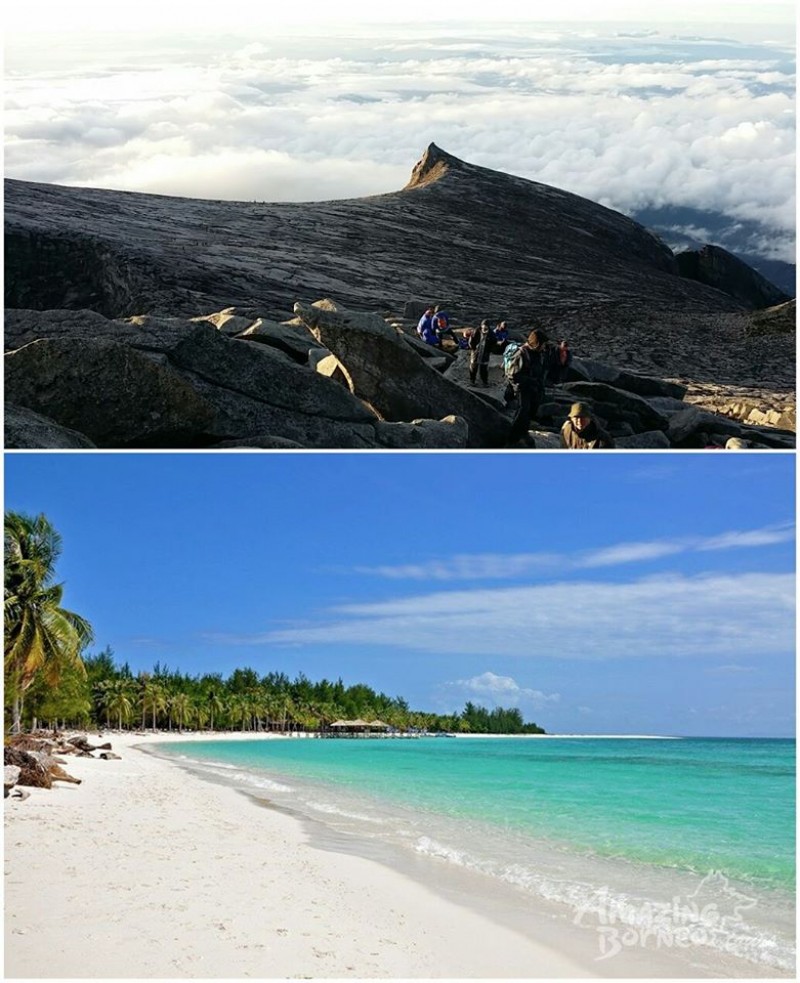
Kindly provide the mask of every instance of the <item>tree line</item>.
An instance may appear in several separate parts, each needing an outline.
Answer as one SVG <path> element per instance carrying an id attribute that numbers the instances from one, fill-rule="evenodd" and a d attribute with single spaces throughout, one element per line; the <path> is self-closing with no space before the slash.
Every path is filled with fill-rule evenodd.
<path id="1" fill-rule="evenodd" d="M 119 664 L 110 646 L 95 655 L 87 652 L 94 639 L 89 621 L 62 607 L 63 585 L 53 583 L 62 542 L 44 515 L 33 517 L 11 512 L 5 515 L 5 575 L 4 580 L 6 728 L 18 732 L 22 727 L 75 728 L 99 727 L 140 730 L 277 732 L 326 730 L 337 719 L 379 720 L 395 728 L 439 732 L 524 734 L 545 732 L 537 724 L 524 722 L 520 709 L 486 708 L 469 702 L 461 713 L 437 714 L 411 709 L 403 696 L 391 697 L 362 683 L 346 686 L 341 679 L 312 681 L 301 672 L 293 679 L 281 672 L 258 673 L 253 667 L 237 668 L 225 678 L 221 673 L 187 674 L 157 662 L 151 671 L 134 673 L 126 662 Z"/>

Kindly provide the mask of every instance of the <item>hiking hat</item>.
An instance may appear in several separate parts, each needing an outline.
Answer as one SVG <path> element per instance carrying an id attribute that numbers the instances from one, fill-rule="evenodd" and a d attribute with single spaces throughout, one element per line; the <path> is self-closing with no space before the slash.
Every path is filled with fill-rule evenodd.
<path id="1" fill-rule="evenodd" d="M 576 402 L 571 406 L 569 414 L 570 418 L 577 418 L 581 417 L 591 419 L 591 414 L 587 405 L 580 402 Z"/>

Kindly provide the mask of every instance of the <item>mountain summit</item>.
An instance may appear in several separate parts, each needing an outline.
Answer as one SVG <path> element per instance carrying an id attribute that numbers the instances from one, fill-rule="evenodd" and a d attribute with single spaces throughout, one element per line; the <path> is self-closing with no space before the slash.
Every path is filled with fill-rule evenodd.
<path id="1" fill-rule="evenodd" d="M 634 300 L 646 309 L 667 307 L 706 311 L 743 309 L 746 303 L 712 287 L 681 277 L 672 253 L 655 235 L 622 214 L 563 190 L 465 162 L 431 144 L 413 169 L 409 183 L 401 191 L 358 199 L 301 203 L 264 203 L 197 200 L 135 193 L 7 181 L 5 203 L 7 255 L 5 304 L 12 307 L 87 307 L 111 316 L 160 311 L 195 314 L 199 309 L 258 303 L 288 314 L 296 300 L 312 300 L 325 293 L 353 306 L 395 308 L 410 298 L 445 298 L 466 315 L 476 317 L 496 311 L 519 320 L 534 314 L 556 316 L 591 305 Z"/>
<path id="2" fill-rule="evenodd" d="M 506 319 L 520 336 L 535 323 L 571 343 L 575 353 L 636 373 L 675 380 L 717 405 L 735 398 L 783 412 L 794 381 L 794 348 L 789 317 L 781 313 L 753 324 L 749 309 L 765 304 L 748 269 L 717 258 L 684 276 L 672 251 L 648 229 L 616 211 L 558 188 L 463 161 L 431 142 L 413 169 L 408 184 L 398 191 L 354 199 L 297 203 L 214 201 L 8 180 L 5 187 L 6 308 L 26 311 L 94 312 L 109 320 L 143 316 L 192 319 L 234 309 L 252 320 L 292 321 L 295 307 L 330 298 L 344 310 L 375 311 L 390 319 L 404 316 L 411 331 L 426 303 L 445 302 L 459 327 L 474 325 L 484 318 Z M 7 343 L 18 346 L 44 330 L 42 319 L 21 319 Z M 70 317 L 60 318 L 59 338 L 69 333 Z"/>

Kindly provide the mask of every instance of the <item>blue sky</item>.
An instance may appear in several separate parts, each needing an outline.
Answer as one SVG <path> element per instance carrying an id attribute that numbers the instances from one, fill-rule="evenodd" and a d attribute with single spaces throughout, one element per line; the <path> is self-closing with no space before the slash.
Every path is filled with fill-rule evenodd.
<path id="1" fill-rule="evenodd" d="M 229 671 L 239 665 L 368 683 L 425 710 L 454 711 L 469 698 L 487 705 L 514 705 L 551 731 L 780 736 L 794 733 L 794 457 L 780 454 L 563 455 L 453 454 L 25 454 L 5 455 L 6 509 L 47 514 L 65 540 L 58 578 L 66 581 L 65 604 L 92 620 L 99 648 L 108 645 L 137 672 L 158 660 L 188 672 Z"/>

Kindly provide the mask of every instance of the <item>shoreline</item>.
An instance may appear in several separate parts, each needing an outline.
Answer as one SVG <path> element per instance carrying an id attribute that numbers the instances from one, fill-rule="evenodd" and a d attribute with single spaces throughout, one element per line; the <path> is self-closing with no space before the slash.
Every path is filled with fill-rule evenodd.
<path id="1" fill-rule="evenodd" d="M 35 790 L 27 803 L 6 800 L 6 975 L 10 977 L 242 977 L 522 977 L 774 977 L 790 975 L 738 959 L 700 952 L 697 959 L 645 948 L 625 949 L 613 960 L 598 962 L 597 932 L 569 924 L 560 906 L 490 885 L 479 872 L 459 870 L 427 857 L 411 860 L 381 843 L 333 830 L 330 824 L 271 801 L 269 791 L 238 788 L 160 750 L 159 745 L 204 741 L 292 740 L 282 734 L 118 734 L 103 732 L 123 761 L 69 758 L 65 769 L 88 784 Z M 95 938 L 103 945 L 86 947 Z"/>
<path id="2" fill-rule="evenodd" d="M 372 860 L 314 847 L 301 820 L 244 798 L 229 786 L 202 781 L 180 764 L 144 751 L 141 735 L 109 736 L 120 761 L 70 757 L 66 770 L 86 783 L 32 790 L 28 801 L 5 800 L 6 874 L 5 974 L 7 978 L 239 978 L 248 976 L 275 978 L 587 977 L 586 969 L 567 956 L 476 914 Z"/>

